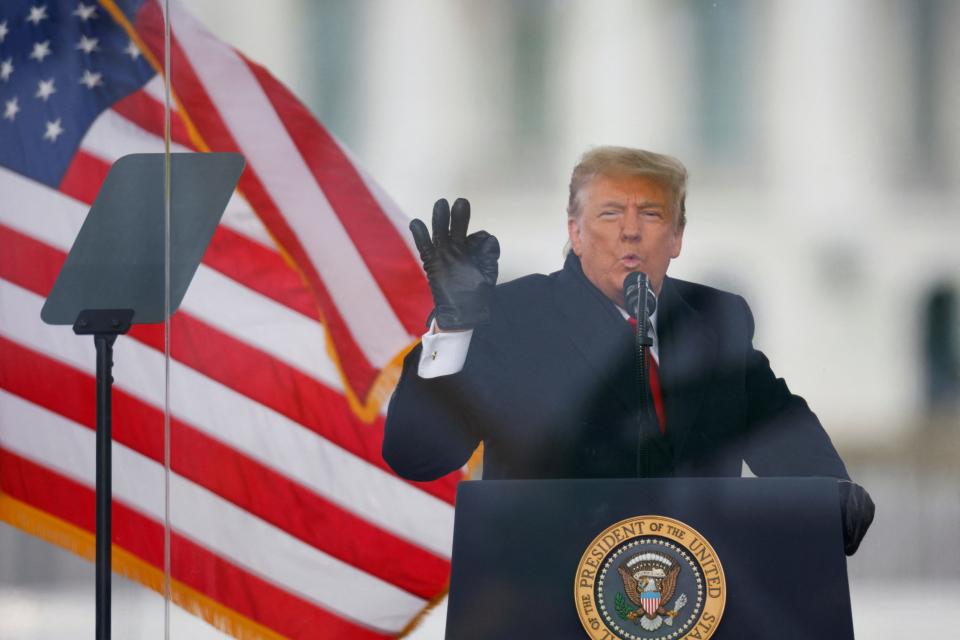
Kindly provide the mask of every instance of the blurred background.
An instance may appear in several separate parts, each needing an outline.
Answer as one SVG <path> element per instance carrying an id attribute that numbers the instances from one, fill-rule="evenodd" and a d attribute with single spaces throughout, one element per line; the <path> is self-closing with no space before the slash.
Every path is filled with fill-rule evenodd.
<path id="1" fill-rule="evenodd" d="M 852 476 L 870 491 L 877 505 L 877 521 L 849 566 L 856 632 L 866 639 L 939 634 L 960 594 L 960 376 L 960 118 L 960 3 L 947 0 L 603 0 L 482 0 L 274 0 L 189 0 L 184 3 L 212 32 L 262 64 L 293 90 L 410 216 L 427 217 L 436 197 L 467 197 L 473 205 L 472 228 L 485 228 L 501 240 L 501 281 L 561 267 L 568 175 L 583 150 L 605 144 L 641 147 L 677 156 L 689 169 L 688 223 L 682 255 L 672 264 L 670 274 L 745 294 L 757 319 L 757 343 L 783 378 L 815 409 L 848 464 Z M 0 639 L 62 638 L 93 619 L 93 565 L 0 523 Z M 114 637 L 153 638 L 162 635 L 161 597 L 116 577 Z M 180 637 L 221 637 L 206 623 L 175 610 Z M 412 637 L 441 638 L 444 608 L 441 604 Z M 890 623 L 892 610 L 910 612 L 910 623 Z"/>

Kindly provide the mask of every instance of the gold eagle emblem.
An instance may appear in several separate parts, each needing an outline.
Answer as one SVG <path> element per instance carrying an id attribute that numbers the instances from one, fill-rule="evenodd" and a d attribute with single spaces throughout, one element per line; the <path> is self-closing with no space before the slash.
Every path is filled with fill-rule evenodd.
<path id="1" fill-rule="evenodd" d="M 677 600 L 673 609 L 667 609 L 666 605 L 674 598 L 678 576 L 681 568 L 677 561 L 662 553 L 647 552 L 635 555 L 617 567 L 627 597 L 638 608 L 626 614 L 627 619 L 638 623 L 647 630 L 655 630 L 665 622 L 671 626 L 672 620 L 686 603 L 686 596 L 682 594 Z"/>

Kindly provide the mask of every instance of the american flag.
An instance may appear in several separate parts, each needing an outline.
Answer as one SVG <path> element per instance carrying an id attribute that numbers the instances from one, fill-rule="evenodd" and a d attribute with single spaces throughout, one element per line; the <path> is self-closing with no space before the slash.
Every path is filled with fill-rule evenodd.
<path id="1" fill-rule="evenodd" d="M 171 3 L 172 151 L 240 151 L 248 161 L 246 170 L 171 328 L 171 571 L 173 600 L 233 634 L 241 637 L 378 638 L 403 636 L 426 606 L 442 596 L 448 575 L 455 487 L 459 473 L 431 483 L 410 483 L 395 476 L 381 459 L 382 401 L 391 389 L 400 357 L 420 333 L 431 302 L 402 213 L 334 137 L 268 72 L 210 34 L 177 4 Z M 163 150 L 163 10 L 158 0 L 3 0 L 0 11 L 0 519 L 87 557 L 94 555 L 94 344 L 64 328 L 42 325 L 39 310 L 111 163 L 126 153 Z M 115 344 L 113 514 L 114 568 L 159 591 L 163 584 L 163 326 L 139 325 Z"/>

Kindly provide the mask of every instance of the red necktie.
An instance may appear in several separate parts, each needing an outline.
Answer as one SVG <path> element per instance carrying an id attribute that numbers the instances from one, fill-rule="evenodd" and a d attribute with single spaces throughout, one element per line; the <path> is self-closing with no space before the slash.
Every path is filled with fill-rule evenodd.
<path id="1" fill-rule="evenodd" d="M 648 347 L 647 354 L 647 361 L 649 384 L 651 393 L 653 400 L 659 428 L 661 434 L 665 434 L 665 414 L 657 362 L 652 356 L 650 349 Z M 630 316 L 628 320 L 634 332 L 637 330 L 637 320 Z"/>

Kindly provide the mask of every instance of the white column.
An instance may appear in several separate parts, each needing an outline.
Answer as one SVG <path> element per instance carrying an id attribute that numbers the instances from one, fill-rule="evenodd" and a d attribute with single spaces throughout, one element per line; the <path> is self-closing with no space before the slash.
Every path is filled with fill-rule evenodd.
<path id="1" fill-rule="evenodd" d="M 856 227 L 868 221 L 881 191 L 896 164 L 892 156 L 905 144 L 908 79 L 910 36 L 909 29 L 886 4 L 862 0 L 809 0 L 772 3 L 765 66 L 766 125 L 770 174 L 776 190 L 784 196 L 787 204 L 802 203 L 805 226 L 812 215 L 841 227 Z M 780 207 L 791 219 L 799 212 L 790 207 Z"/>
<path id="2" fill-rule="evenodd" d="M 804 394 L 837 439 L 882 440 L 904 425 L 914 391 L 901 371 L 913 367 L 914 337 L 908 328 L 911 257 L 904 241 L 893 232 L 895 220 L 905 220 L 903 188 L 895 181 L 905 156 L 910 154 L 910 27 L 896 4 L 863 1 L 806 0 L 772 3 L 764 63 L 765 126 L 771 198 L 769 204 L 776 231 L 761 241 L 772 274 L 765 283 L 772 359 L 799 393 Z"/>
<path id="3" fill-rule="evenodd" d="M 364 140 L 357 151 L 390 194 L 412 215 L 428 215 L 434 198 L 441 196 L 455 197 L 467 171 L 479 159 L 483 159 L 503 127 L 502 89 L 496 85 L 505 78 L 501 71 L 505 47 L 498 46 L 497 10 L 482 3 L 475 7 L 466 3 L 437 0 L 414 0 L 402 2 L 383 1 L 369 4 L 361 49 L 365 54 L 358 67 L 363 71 L 356 81 L 362 83 L 357 116 L 363 123 Z"/>
<path id="4" fill-rule="evenodd" d="M 562 45 L 557 54 L 556 100 L 563 137 L 557 148 L 568 172 L 576 157 L 590 146 L 609 144 L 639 147 L 678 155 L 691 146 L 693 113 L 691 25 L 688 12 L 681 3 L 661 2 L 636 3 L 631 0 L 606 0 L 602 2 L 579 2 L 566 5 L 562 21 Z"/>

